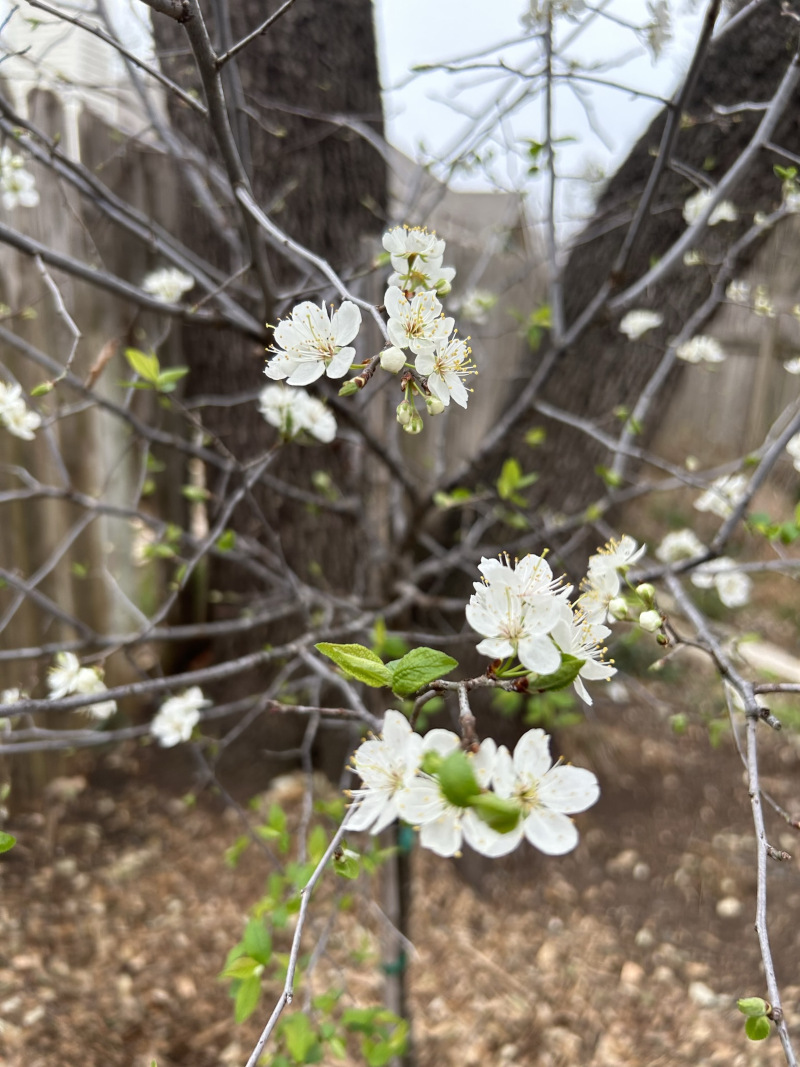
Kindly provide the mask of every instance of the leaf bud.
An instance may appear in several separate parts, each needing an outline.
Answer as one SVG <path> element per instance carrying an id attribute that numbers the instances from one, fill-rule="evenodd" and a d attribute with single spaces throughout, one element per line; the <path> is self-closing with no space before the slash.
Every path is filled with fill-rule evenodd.
<path id="1" fill-rule="evenodd" d="M 359 391 L 358 385 L 355 380 L 348 380 L 341 387 L 338 394 L 341 397 L 353 395 Z"/>

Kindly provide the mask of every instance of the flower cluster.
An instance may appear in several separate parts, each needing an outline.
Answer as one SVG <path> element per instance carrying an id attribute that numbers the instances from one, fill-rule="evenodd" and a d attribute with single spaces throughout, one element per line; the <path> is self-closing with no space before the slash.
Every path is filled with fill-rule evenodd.
<path id="1" fill-rule="evenodd" d="M 581 586 L 582 593 L 574 602 L 569 599 L 573 588 L 554 576 L 545 557 L 530 554 L 512 564 L 509 558 L 483 559 L 479 567 L 483 581 L 475 584 L 466 612 L 468 624 L 485 638 L 477 646 L 478 652 L 500 662 L 497 669 L 503 671 L 515 657 L 525 670 L 541 677 L 556 674 L 564 665 L 564 657 L 570 657 L 574 688 L 583 701 L 593 703 L 583 682 L 609 679 L 616 669 L 603 659 L 605 649 L 602 643 L 610 632 L 607 622 L 615 617 L 608 607 L 620 593 L 622 573 L 645 552 L 629 537 L 625 536 L 619 542 L 611 541 L 590 558 L 587 576 Z"/>
<path id="2" fill-rule="evenodd" d="M 683 210 L 683 217 L 687 225 L 692 225 L 700 218 L 715 195 L 713 191 L 704 189 L 697 192 L 685 202 Z M 735 222 L 738 218 L 738 211 L 733 203 L 727 200 L 722 200 L 714 207 L 707 222 L 710 227 L 723 222 Z"/>
<path id="3" fill-rule="evenodd" d="M 660 326 L 663 322 L 663 315 L 657 312 L 644 309 L 635 309 L 628 312 L 619 323 L 619 331 L 623 333 L 631 340 L 637 340 L 646 332 Z"/>
<path id="4" fill-rule="evenodd" d="M 715 338 L 705 335 L 697 335 L 679 345 L 676 352 L 677 357 L 689 363 L 696 364 L 703 362 L 712 364 L 724 361 L 726 357 L 725 353 L 720 344 Z"/>
<path id="5" fill-rule="evenodd" d="M 40 415 L 28 408 L 22 396 L 22 390 L 19 384 L 8 385 L 0 381 L 0 424 L 13 435 L 25 440 L 32 440 L 42 421 Z"/>
<path id="6" fill-rule="evenodd" d="M 529 731 L 520 739 L 513 754 L 486 738 L 474 752 L 464 752 L 460 738 L 449 730 L 432 729 L 424 738 L 414 733 L 407 719 L 396 711 L 386 711 L 382 737 L 366 739 L 353 755 L 353 766 L 364 786 L 351 794 L 356 805 L 348 818 L 348 829 L 378 833 L 398 817 L 420 829 L 420 843 L 443 857 L 459 854 L 463 842 L 484 855 L 496 857 L 511 853 L 525 837 L 532 845 L 548 855 L 562 855 L 577 846 L 578 834 L 569 816 L 584 811 L 599 799 L 598 779 L 587 770 L 552 763 L 549 751 L 550 738 L 540 729 Z"/>
<path id="7" fill-rule="evenodd" d="M 95 667 L 82 667 L 77 657 L 71 652 L 62 652 L 55 655 L 56 665 L 49 670 L 47 682 L 51 700 L 58 700 L 75 694 L 92 695 L 104 692 L 107 688 L 103 680 L 101 668 Z M 80 709 L 95 719 L 101 721 L 105 720 L 116 712 L 116 704 L 113 699 L 94 703 Z"/>
<path id="8" fill-rule="evenodd" d="M 702 589 L 715 589 L 723 605 L 732 609 L 742 607 L 749 602 L 753 583 L 746 574 L 736 569 L 735 561 L 727 557 L 720 557 L 698 566 L 691 575 L 692 585 Z"/>
<path id="9" fill-rule="evenodd" d="M 278 429 L 282 437 L 289 440 L 308 436 L 324 443 L 330 443 L 336 436 L 337 426 L 334 415 L 324 403 L 303 390 L 290 387 L 284 384 L 264 386 L 259 396 L 259 410 L 264 419 L 271 425 Z"/>
<path id="10" fill-rule="evenodd" d="M 453 318 L 445 317 L 439 298 L 449 293 L 455 270 L 442 265 L 446 242 L 423 228 L 396 227 L 385 234 L 382 242 L 393 268 L 383 300 L 388 319 L 386 329 L 389 345 L 372 360 L 361 363 L 362 373 L 344 384 L 339 395 L 351 395 L 366 385 L 378 364 L 391 375 L 403 372 L 404 399 L 397 409 L 397 420 L 408 433 L 418 433 L 424 425 L 415 405 L 414 396 L 422 396 L 430 415 L 438 414 L 453 401 L 465 409 L 469 394 L 463 379 L 476 372 L 468 344 L 455 335 Z M 273 355 L 264 372 L 272 380 L 285 380 L 289 386 L 307 386 L 324 375 L 335 380 L 345 376 L 355 361 L 356 351 L 352 346 L 361 325 L 361 312 L 355 303 L 345 299 L 337 311 L 305 301 L 293 307 L 289 318 L 282 319 L 274 329 Z M 278 402 L 277 395 L 273 403 L 282 408 L 282 414 L 264 414 L 284 434 L 286 400 Z M 311 432 L 321 440 L 333 439 Z"/>
<path id="11" fill-rule="evenodd" d="M 4 208 L 10 211 L 19 206 L 26 207 L 36 207 L 39 203 L 39 194 L 35 186 L 35 178 L 30 172 L 24 169 L 25 160 L 20 155 L 13 153 L 10 147 L 6 144 L 0 152 L 0 191 Z"/>
<path id="12" fill-rule="evenodd" d="M 705 512 L 711 512 L 723 519 L 728 519 L 747 494 L 748 480 L 746 475 L 738 473 L 717 478 L 699 498 L 695 501 L 693 506 L 697 510 Z"/>
<path id="13" fill-rule="evenodd" d="M 184 294 L 192 289 L 195 284 L 195 279 L 190 275 L 176 268 L 160 268 L 146 275 L 142 283 L 142 289 L 163 303 L 173 304 L 178 302 Z"/>
<path id="14" fill-rule="evenodd" d="M 200 721 L 200 711 L 212 703 L 204 697 L 200 688 L 196 686 L 188 689 L 182 695 L 169 698 L 163 703 L 150 725 L 151 732 L 162 747 L 172 747 L 189 740 L 195 725 Z"/>

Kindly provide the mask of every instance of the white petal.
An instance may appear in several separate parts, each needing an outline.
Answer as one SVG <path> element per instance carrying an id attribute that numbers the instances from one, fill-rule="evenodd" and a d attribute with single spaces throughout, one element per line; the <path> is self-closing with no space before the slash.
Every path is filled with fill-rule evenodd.
<path id="1" fill-rule="evenodd" d="M 359 807 L 350 817 L 348 821 L 348 829 L 355 831 L 365 830 L 371 826 L 382 810 L 385 803 L 385 797 L 374 791 L 355 791 L 354 797 L 362 796 Z"/>
<path id="2" fill-rule="evenodd" d="M 444 729 L 438 728 L 429 731 L 425 736 L 423 742 L 423 750 L 427 752 L 431 751 L 436 752 L 445 757 L 457 749 L 460 745 L 460 738 L 454 732 Z"/>
<path id="3" fill-rule="evenodd" d="M 479 784 L 482 788 L 487 788 L 492 778 L 497 751 L 497 746 L 492 738 L 486 738 L 481 744 L 478 751 L 471 760 L 472 769 Z"/>
<path id="4" fill-rule="evenodd" d="M 506 855 L 517 848 L 523 837 L 522 820 L 510 833 L 502 834 L 492 829 L 472 811 L 468 810 L 463 817 L 462 824 L 464 839 L 474 850 L 484 855 L 492 857 L 498 857 Z"/>
<path id="5" fill-rule="evenodd" d="M 550 738 L 542 729 L 534 729 L 525 733 L 518 742 L 514 750 L 513 761 L 516 774 L 526 782 L 538 782 L 551 767 L 552 761 L 549 750 Z"/>
<path id="6" fill-rule="evenodd" d="M 496 754 L 493 775 L 493 788 L 497 795 L 503 798 L 508 798 L 512 796 L 516 780 L 513 762 L 508 749 L 504 746 L 500 746 Z"/>
<path id="7" fill-rule="evenodd" d="M 304 386 L 310 384 L 318 379 L 324 373 L 325 369 L 324 363 L 320 360 L 316 361 L 307 360 L 300 363 L 287 380 L 289 385 L 296 386 Z"/>
<path id="8" fill-rule="evenodd" d="M 407 788 L 398 792 L 396 799 L 397 809 L 402 819 L 413 825 L 420 825 L 432 821 L 440 816 L 445 807 L 446 803 L 441 794 L 437 781 L 427 778 L 417 778 Z"/>
<path id="9" fill-rule="evenodd" d="M 420 833 L 420 841 L 423 846 L 430 849 L 439 855 L 445 857 L 453 856 L 459 850 L 462 840 L 462 833 L 461 822 L 456 808 L 450 808 L 437 819 L 422 826 Z"/>
<path id="10" fill-rule="evenodd" d="M 335 379 L 343 377 L 349 370 L 355 358 L 355 349 L 351 347 L 345 347 L 333 356 L 327 366 L 326 373 L 329 378 Z"/>
<path id="11" fill-rule="evenodd" d="M 565 815 L 543 809 L 538 809 L 530 814 L 524 822 L 524 834 L 532 845 L 547 855 L 562 855 L 574 849 L 579 841 L 578 832 L 570 819 Z"/>
<path id="12" fill-rule="evenodd" d="M 332 332 L 336 346 L 348 345 L 358 333 L 362 319 L 360 309 L 350 301 L 344 301 L 338 311 L 334 313 L 332 320 Z"/>
<path id="13" fill-rule="evenodd" d="M 398 818 L 398 813 L 395 797 L 389 797 L 386 801 L 375 822 L 371 829 L 371 834 L 378 834 Z"/>
<path id="14" fill-rule="evenodd" d="M 547 634 L 540 636 L 526 637 L 518 643 L 518 656 L 521 663 L 529 670 L 545 675 L 555 672 L 561 664 L 561 654 Z"/>
<path id="15" fill-rule="evenodd" d="M 553 811 L 572 814 L 584 811 L 596 802 L 600 794 L 599 784 L 595 775 L 586 769 L 569 766 L 558 766 L 551 769 L 539 783 L 538 796 L 540 802 Z"/>

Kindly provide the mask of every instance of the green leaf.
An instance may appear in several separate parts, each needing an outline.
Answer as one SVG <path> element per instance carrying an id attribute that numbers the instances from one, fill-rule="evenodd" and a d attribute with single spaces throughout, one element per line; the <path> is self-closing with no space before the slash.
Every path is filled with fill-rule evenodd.
<path id="1" fill-rule="evenodd" d="M 343 644 L 319 643 L 314 647 L 354 678 L 372 687 L 391 686 L 393 677 L 378 655 L 364 646 L 356 644 Z"/>
<path id="2" fill-rule="evenodd" d="M 269 962 L 272 952 L 272 943 L 270 934 L 262 922 L 256 919 L 251 919 L 247 924 L 242 943 L 246 952 L 259 963 L 265 965 Z"/>
<path id="3" fill-rule="evenodd" d="M 521 812 L 518 804 L 509 799 L 501 797 L 492 792 L 486 792 L 472 798 L 468 805 L 475 810 L 481 820 L 499 833 L 508 833 L 515 829 L 519 821 Z"/>
<path id="4" fill-rule="evenodd" d="M 0 831 L 0 853 L 3 853 L 11 849 L 16 843 L 16 838 L 10 834 Z"/>
<path id="5" fill-rule="evenodd" d="M 391 685 L 394 692 L 401 696 L 408 696 L 431 682 L 448 674 L 458 666 L 458 662 L 441 651 L 426 647 L 421 647 L 412 650 L 395 663 L 391 671 Z"/>
<path id="6" fill-rule="evenodd" d="M 189 367 L 185 366 L 178 366 L 160 372 L 157 376 L 155 383 L 157 389 L 162 392 L 173 392 L 177 383 L 189 373 Z"/>
<path id="7" fill-rule="evenodd" d="M 125 351 L 125 356 L 132 369 L 142 378 L 148 383 L 157 384 L 160 372 L 160 366 L 158 358 L 155 354 L 148 355 L 135 348 L 127 348 Z"/>
<path id="8" fill-rule="evenodd" d="M 253 1012 L 257 1006 L 261 991 L 261 982 L 259 976 L 254 975 L 244 980 L 239 984 L 235 997 L 234 1008 L 235 1021 L 242 1024 Z"/>
<path id="9" fill-rule="evenodd" d="M 553 674 L 539 676 L 532 679 L 531 686 L 540 691 L 565 688 L 574 681 L 586 661 L 568 654 L 562 653 L 562 660 L 561 665 Z"/>
<path id="10" fill-rule="evenodd" d="M 223 552 L 231 551 L 235 547 L 236 541 L 236 534 L 234 530 L 230 529 L 226 529 L 220 536 L 217 541 L 215 546 L 218 551 Z"/>
<path id="11" fill-rule="evenodd" d="M 353 880 L 357 878 L 360 872 L 359 856 L 352 854 L 350 850 L 344 850 L 340 856 L 334 855 L 334 867 L 335 873 L 349 880 Z"/>
<path id="12" fill-rule="evenodd" d="M 744 1016 L 755 1018 L 768 1015 L 769 1006 L 763 998 L 757 997 L 750 997 L 737 999 L 737 1008 Z"/>
<path id="13" fill-rule="evenodd" d="M 622 477 L 611 469 L 602 465 L 595 466 L 595 472 L 604 482 L 610 488 L 619 488 L 623 483 Z"/>
<path id="14" fill-rule="evenodd" d="M 470 806 L 472 799 L 480 795 L 481 791 L 469 759 L 465 753 L 460 750 L 456 750 L 448 755 L 442 762 L 439 768 L 438 778 L 441 791 L 450 803 L 459 808 Z"/>
<path id="15" fill-rule="evenodd" d="M 53 390 L 54 386 L 52 382 L 46 381 L 34 387 L 30 393 L 31 397 L 39 397 L 47 394 Z"/>
<path id="16" fill-rule="evenodd" d="M 308 851 L 310 860 L 315 864 L 318 864 L 324 854 L 328 844 L 328 837 L 324 829 L 321 825 L 317 825 L 311 832 L 308 843 Z"/>
<path id="17" fill-rule="evenodd" d="M 222 977 L 233 978 L 231 979 L 245 980 L 254 976 L 259 977 L 261 973 L 262 964 L 250 956 L 245 955 L 238 958 L 225 967 L 222 973 Z"/>
<path id="18" fill-rule="evenodd" d="M 312 1030 L 308 1016 L 304 1013 L 297 1013 L 286 1018 L 282 1026 L 282 1033 L 289 1052 L 295 1062 L 300 1064 L 315 1061 L 309 1059 L 309 1053 L 312 1053 L 317 1042 L 317 1036 Z"/>
<path id="19" fill-rule="evenodd" d="M 766 1039 L 770 1033 L 770 1024 L 768 1018 L 763 1016 L 759 1017 L 750 1017 L 746 1019 L 745 1026 L 745 1031 L 747 1036 L 750 1040 L 757 1041 Z"/>
<path id="20" fill-rule="evenodd" d="M 211 495 L 207 489 L 200 486 L 188 485 L 183 485 L 181 488 L 181 493 L 184 498 L 194 503 L 199 503 L 207 501 Z"/>
<path id="21" fill-rule="evenodd" d="M 534 427 L 526 432 L 524 439 L 526 444 L 532 447 L 536 447 L 542 444 L 546 438 L 546 431 L 544 427 Z"/>

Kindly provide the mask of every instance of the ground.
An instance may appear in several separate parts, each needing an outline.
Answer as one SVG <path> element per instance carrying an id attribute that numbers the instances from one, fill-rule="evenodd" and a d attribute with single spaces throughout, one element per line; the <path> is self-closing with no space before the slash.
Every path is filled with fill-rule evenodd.
<path id="1" fill-rule="evenodd" d="M 749 1042 L 733 1002 L 739 996 L 764 994 L 755 933 L 755 842 L 740 758 L 726 732 L 714 748 L 703 708 L 690 708 L 688 728 L 676 734 L 665 699 L 676 687 L 646 688 L 629 680 L 626 702 L 599 701 L 593 718 L 558 735 L 571 760 L 596 771 L 604 791 L 598 807 L 577 818 L 582 840 L 574 854 L 553 860 L 526 851 L 493 866 L 467 856 L 455 863 L 415 850 L 410 981 L 415 1050 L 419 1066 L 495 1064 L 552 1067 L 770 1067 L 784 1062 L 778 1038 Z M 275 987 L 246 1025 L 235 1026 L 226 984 L 217 977 L 270 870 L 264 856 L 250 848 L 234 869 L 224 863 L 224 853 L 241 832 L 238 814 L 205 792 L 189 807 L 182 798 L 192 783 L 188 764 L 168 782 L 166 753 L 133 747 L 103 756 L 85 782 L 66 782 L 42 815 L 17 815 L 6 827 L 20 842 L 0 860 L 0 1048 L 5 1067 L 170 1067 L 243 1067 L 275 997 Z M 797 833 L 770 812 L 767 827 L 773 844 L 794 858 L 769 864 L 771 933 L 784 1004 L 796 1046 L 800 1041 L 800 847 Z M 316 971 L 317 988 L 345 988 L 344 1003 L 380 1004 L 382 991 L 370 887 L 354 885 L 353 906 L 327 934 L 326 953 Z M 764 786 L 797 817 L 800 741 L 791 729 L 775 734 L 761 730 Z M 352 886 L 330 874 L 312 905 L 309 949 L 328 922 L 331 884 Z M 301 789 L 280 794 L 293 819 Z"/>

